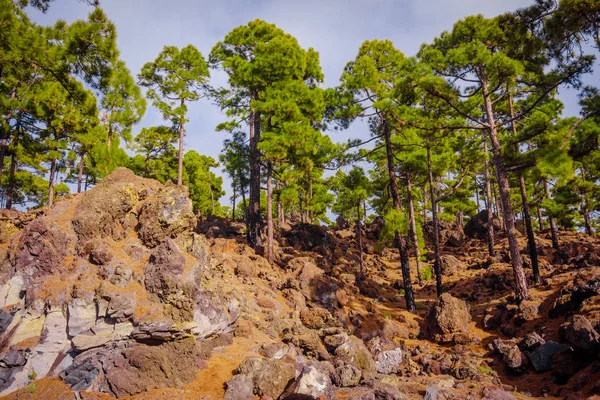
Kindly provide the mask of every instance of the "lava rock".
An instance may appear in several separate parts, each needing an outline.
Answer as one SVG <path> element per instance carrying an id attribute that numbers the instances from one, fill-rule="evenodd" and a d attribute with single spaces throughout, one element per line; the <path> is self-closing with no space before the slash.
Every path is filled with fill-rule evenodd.
<path id="1" fill-rule="evenodd" d="M 528 357 L 533 367 L 536 372 L 541 372 L 548 371 L 552 369 L 552 361 L 554 356 L 559 352 L 563 350 L 568 350 L 569 347 L 550 340 L 544 344 L 539 346 L 532 353 L 528 353 Z"/>
<path id="2" fill-rule="evenodd" d="M 427 319 L 429 335 L 434 341 L 443 343 L 452 341 L 453 334 L 461 332 L 467 332 L 471 317 L 468 306 L 465 301 L 455 298 L 448 293 L 443 293 L 438 300 L 432 307 L 430 311 Z"/>
<path id="3" fill-rule="evenodd" d="M 349 365 L 345 365 L 335 369 L 332 374 L 332 379 L 336 386 L 343 387 L 350 387 L 358 385 L 360 381 L 362 374 L 361 370 L 355 366 Z"/>

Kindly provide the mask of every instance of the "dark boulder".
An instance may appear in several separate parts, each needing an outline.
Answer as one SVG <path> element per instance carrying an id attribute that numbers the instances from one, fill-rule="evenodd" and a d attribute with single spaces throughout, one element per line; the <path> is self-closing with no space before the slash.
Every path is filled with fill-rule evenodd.
<path id="1" fill-rule="evenodd" d="M 487 234 L 488 226 L 488 219 L 487 210 L 484 209 L 471 218 L 467 223 L 464 228 L 464 232 L 466 236 L 470 238 L 485 239 Z M 501 223 L 498 217 L 494 215 L 493 220 L 494 231 L 498 231 L 501 227 Z"/>

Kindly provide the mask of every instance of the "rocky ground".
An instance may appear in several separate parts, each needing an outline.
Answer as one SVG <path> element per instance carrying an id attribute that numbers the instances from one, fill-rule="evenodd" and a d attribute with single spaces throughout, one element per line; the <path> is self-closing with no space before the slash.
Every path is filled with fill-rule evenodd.
<path id="1" fill-rule="evenodd" d="M 377 245 L 380 220 L 365 229 L 367 279 L 357 282 L 358 256 L 353 231 L 300 224 L 285 228 L 277 237 L 276 264 L 271 266 L 244 243 L 242 225 L 219 219 L 197 221 L 185 189 L 135 177 L 130 171 L 120 168 L 89 192 L 60 200 L 53 208 L 25 213 L 7 212 L 0 214 L 0 393 L 10 399 L 245 399 L 455 399 L 600 398 L 600 239 L 562 231 L 562 250 L 553 250 L 546 233 L 537 236 L 544 284 L 531 289 L 531 300 L 517 306 L 512 295 L 512 277 L 504 239 L 499 239 L 496 259 L 488 258 L 485 243 L 478 239 L 485 221 L 474 221 L 462 231 L 450 226 L 443 227 L 445 294 L 437 300 L 434 281 L 415 284 L 418 314 L 405 313 L 397 251 Z M 527 262 L 525 237 L 519 239 Z"/>

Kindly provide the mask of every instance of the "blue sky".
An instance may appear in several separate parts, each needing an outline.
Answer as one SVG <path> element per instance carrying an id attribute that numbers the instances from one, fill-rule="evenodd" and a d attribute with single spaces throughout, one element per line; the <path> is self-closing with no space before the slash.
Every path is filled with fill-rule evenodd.
<path id="1" fill-rule="evenodd" d="M 533 2 L 524 0 L 290 0 L 226 0 L 222 1 L 164 0 L 100 0 L 101 6 L 117 27 L 118 43 L 122 58 L 135 76 L 145 62 L 153 60 L 165 45 L 183 46 L 193 44 L 207 57 L 213 45 L 220 40 L 234 27 L 245 24 L 252 19 L 259 18 L 275 24 L 296 37 L 303 48 L 312 47 L 319 52 L 325 77 L 325 86 L 335 86 L 346 63 L 354 58 L 361 43 L 368 39 L 389 39 L 406 55 L 415 55 L 421 43 L 429 42 L 444 30 L 449 30 L 456 21 L 466 16 L 481 13 L 490 17 L 508 11 L 527 6 Z M 216 125 L 225 120 L 225 116 L 206 99 L 190 106 L 190 121 L 186 130 L 186 149 L 194 149 L 201 153 L 217 158 L 226 134 L 215 132 Z M 50 24 L 60 18 L 69 22 L 86 17 L 91 8 L 77 0 L 56 0 L 46 14 L 30 11 L 31 19 L 42 24 Z M 344 133 L 331 132 L 333 141 L 344 141 L 349 138 L 368 137 L 367 125 L 358 123 Z M 566 106 L 565 115 L 578 115 L 576 92 L 562 89 L 560 95 Z M 162 124 L 161 116 L 150 106 L 147 113 L 135 130 L 136 134 L 142 127 Z M 226 77 L 213 71 L 211 81 L 213 85 L 225 84 Z M 227 204 L 225 197 L 221 202 Z"/>

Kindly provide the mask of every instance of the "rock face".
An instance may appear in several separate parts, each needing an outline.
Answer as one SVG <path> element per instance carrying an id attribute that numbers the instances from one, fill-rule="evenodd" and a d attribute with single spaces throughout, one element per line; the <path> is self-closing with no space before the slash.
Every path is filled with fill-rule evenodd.
<path id="1" fill-rule="evenodd" d="M 600 348 L 600 334 L 595 330 L 593 325 L 588 319 L 581 315 L 576 315 L 571 318 L 571 320 L 561 327 L 560 331 L 561 335 L 569 344 L 575 352 L 577 352 L 584 356 L 586 355 L 593 358 Z"/>
<path id="2" fill-rule="evenodd" d="M 468 329 L 468 325 L 471 320 L 469 309 L 465 301 L 453 297 L 448 293 L 444 293 L 432 307 L 427 318 L 428 328 L 430 337 L 437 342 L 451 342 L 457 333 L 465 333 Z"/>
<path id="3" fill-rule="evenodd" d="M 526 369 L 528 364 L 527 359 L 518 346 L 516 340 L 509 340 L 495 339 L 493 342 L 493 346 L 496 352 L 502 355 L 503 360 L 507 367 L 515 371 L 520 371 Z"/>
<path id="4" fill-rule="evenodd" d="M 371 354 L 361 339 L 351 335 L 346 342 L 338 347 L 335 351 L 336 360 L 340 360 L 346 364 L 354 366 L 364 371 L 374 372 L 376 369 L 376 365 Z"/>
<path id="5" fill-rule="evenodd" d="M 0 257 L 0 301 L 3 308 L 0 317 L 0 396 L 29 384 L 32 374 L 38 378 L 59 375 L 74 390 L 104 391 L 116 397 L 131 395 L 155 388 L 180 387 L 195 378 L 201 356 L 200 346 L 203 340 L 230 332 L 234 327 L 240 312 L 238 301 L 225 296 L 206 274 L 210 261 L 207 239 L 192 231 L 197 223 L 186 188 L 139 178 L 126 169 L 118 169 L 85 194 L 59 202 L 44 214 L 37 215 L 9 238 L 7 256 Z"/>
<path id="6" fill-rule="evenodd" d="M 464 228 L 464 232 L 468 237 L 472 238 L 485 239 L 487 234 L 488 218 L 487 211 L 488 210 L 484 209 L 471 218 L 467 223 Z M 500 230 L 501 226 L 500 220 L 494 214 L 493 220 L 494 230 L 496 231 Z"/>
<path id="7" fill-rule="evenodd" d="M 460 268 L 464 268 L 464 264 L 455 257 L 451 255 L 441 255 L 441 271 L 443 275 L 451 276 L 456 274 Z"/>
<path id="8" fill-rule="evenodd" d="M 533 352 L 528 355 L 531 364 L 536 372 L 541 372 L 548 371 L 552 369 L 552 362 L 555 355 L 561 351 L 565 350 L 569 350 L 569 347 L 560 344 L 553 341 L 549 341 L 536 348 Z"/>

